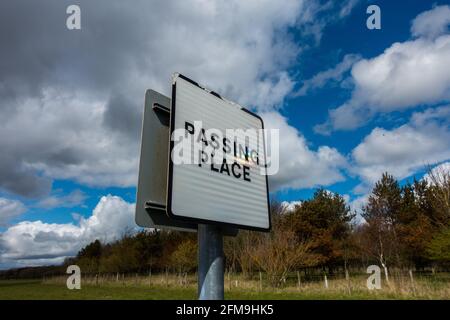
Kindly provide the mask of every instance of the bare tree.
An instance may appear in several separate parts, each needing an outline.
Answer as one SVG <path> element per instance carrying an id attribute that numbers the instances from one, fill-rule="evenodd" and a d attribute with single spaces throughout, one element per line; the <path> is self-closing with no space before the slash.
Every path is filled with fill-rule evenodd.
<path id="1" fill-rule="evenodd" d="M 437 214 L 437 219 L 436 223 L 441 226 L 445 226 L 450 220 L 450 170 L 446 169 L 441 166 L 432 169 L 429 167 L 427 176 L 427 180 L 430 185 L 432 198 L 431 201 L 433 208 Z"/>
<path id="2" fill-rule="evenodd" d="M 241 270 L 244 277 L 249 278 L 251 273 L 254 269 L 254 260 L 252 259 L 253 253 L 255 249 L 255 244 L 262 235 L 252 232 L 246 231 L 240 231 L 240 238 L 236 240 L 238 240 L 239 250 L 238 259 Z"/>
<path id="3" fill-rule="evenodd" d="M 293 231 L 280 229 L 268 234 L 260 237 L 254 245 L 254 248 L 251 252 L 251 256 L 256 265 L 268 275 L 269 283 L 273 286 L 279 286 L 289 273 L 293 271 L 296 267 L 307 266 L 311 266 L 317 263 L 318 257 L 310 252 L 311 242 L 300 242 Z"/>

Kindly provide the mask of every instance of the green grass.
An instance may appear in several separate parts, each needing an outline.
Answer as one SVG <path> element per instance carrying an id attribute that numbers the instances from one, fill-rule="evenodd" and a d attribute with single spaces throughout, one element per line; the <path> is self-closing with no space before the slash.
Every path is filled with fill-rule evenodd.
<path id="1" fill-rule="evenodd" d="M 144 287 L 142 286 L 98 285 L 83 285 L 81 290 L 68 290 L 67 287 L 61 284 L 44 284 L 40 281 L 0 281 L 0 300 L 13 299 L 23 299 L 36 300 L 47 299 L 51 300 L 58 299 L 63 299 L 85 300 L 94 299 L 98 300 L 109 299 L 136 299 L 141 300 L 176 299 L 196 299 L 196 290 L 192 287 L 183 288 L 155 286 Z M 256 299 L 260 300 L 269 299 L 317 299 L 332 298 L 339 299 L 345 297 L 337 296 L 327 296 L 318 294 L 314 295 L 288 292 L 272 292 L 268 291 L 260 292 L 234 290 L 226 293 L 226 299 Z"/>
<path id="2" fill-rule="evenodd" d="M 89 285 L 82 286 L 82 290 L 68 290 L 66 286 L 61 284 L 44 284 L 40 281 L 0 281 L 0 300 L 10 299 L 47 300 L 61 299 L 88 300 L 93 299 L 97 300 L 112 299 L 126 299 L 149 300 L 172 299 L 176 300 L 181 299 L 196 299 L 197 294 L 195 288 L 191 287 L 183 288 L 155 286 L 151 286 L 147 287 L 139 286 Z M 226 299 L 254 299 L 258 300 L 271 299 L 337 299 L 350 298 L 338 295 L 310 294 L 301 293 L 265 291 L 259 292 L 236 290 L 230 292 L 226 292 Z M 353 297 L 359 299 L 366 299 L 371 297 L 365 296 Z"/>
<path id="3" fill-rule="evenodd" d="M 101 285 L 103 286 L 88 285 L 82 286 L 81 290 L 70 290 L 63 284 L 44 284 L 40 281 L 0 281 L 0 300 L 14 299 L 23 300 L 98 300 L 132 299 L 143 300 L 182 299 L 196 299 L 196 291 L 192 288 L 174 288 L 166 289 L 161 287 L 125 286 Z"/>
<path id="4" fill-rule="evenodd" d="M 36 280 L 9 280 L 0 282 L 0 300 L 14 299 L 27 300 L 105 300 L 128 299 L 144 300 L 183 299 L 196 299 L 196 288 L 194 283 L 185 287 L 173 285 L 147 285 L 140 283 L 132 284 L 128 283 L 106 282 L 96 285 L 88 282 L 82 286 L 81 290 L 68 290 L 64 282 L 57 281 L 53 282 Z M 265 289 L 261 291 L 253 288 L 227 288 L 225 294 L 226 299 L 248 300 L 283 299 L 291 300 L 302 299 L 307 300 L 316 299 L 320 300 L 331 299 L 420 299 L 448 299 L 448 295 L 406 295 L 399 291 L 388 290 L 384 291 L 370 291 L 356 288 L 350 292 L 338 289 L 334 290 L 309 287 L 301 290 L 291 289 Z"/>

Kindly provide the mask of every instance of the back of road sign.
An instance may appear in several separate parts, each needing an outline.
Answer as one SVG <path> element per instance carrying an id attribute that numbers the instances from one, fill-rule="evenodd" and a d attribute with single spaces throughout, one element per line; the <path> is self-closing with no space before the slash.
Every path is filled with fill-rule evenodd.
<path id="1" fill-rule="evenodd" d="M 151 90 L 147 90 L 145 97 L 145 103 L 142 130 L 138 185 L 137 190 L 136 210 L 135 219 L 137 224 L 142 227 L 153 228 L 166 228 L 184 231 L 197 231 L 197 224 L 180 221 L 169 218 L 166 213 L 167 176 L 168 164 L 169 132 L 170 110 L 170 98 Z"/>

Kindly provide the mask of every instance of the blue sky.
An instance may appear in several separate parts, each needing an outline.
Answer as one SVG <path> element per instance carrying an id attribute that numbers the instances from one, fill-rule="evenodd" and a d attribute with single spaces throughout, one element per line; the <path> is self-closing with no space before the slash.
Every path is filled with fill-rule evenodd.
<path id="1" fill-rule="evenodd" d="M 437 1 L 432 3 L 424 1 L 409 1 L 407 5 L 400 1 L 359 1 L 350 15 L 338 22 L 325 27 L 320 44 L 305 52 L 299 62 L 291 71 L 301 79 L 309 79 L 319 72 L 332 68 L 341 61 L 346 54 L 358 54 L 367 59 L 378 56 L 395 42 L 403 42 L 411 39 L 410 31 L 412 20 L 419 14 L 436 6 L 448 3 L 448 1 Z M 321 135 L 314 132 L 314 125 L 326 120 L 328 109 L 338 106 L 347 100 L 351 94 L 351 90 L 345 90 L 334 83 L 304 96 L 296 98 L 288 98 L 284 108 L 281 113 L 289 119 L 289 124 L 299 129 L 312 146 L 326 145 L 334 147 L 344 154 L 350 153 L 361 141 L 368 134 L 376 127 L 391 129 L 405 123 L 412 113 L 425 108 L 419 105 L 414 108 L 400 112 L 394 112 L 388 116 L 373 119 L 363 127 L 350 131 L 336 132 L 328 136 Z M 367 17 L 366 10 L 367 6 L 372 3 L 380 6 L 382 14 L 382 30 L 370 30 L 365 27 Z M 346 176 L 345 181 L 324 187 L 332 191 L 342 194 L 352 194 L 351 190 L 359 183 L 358 177 Z M 280 200 L 294 201 L 311 197 L 315 189 L 306 188 L 301 190 L 287 190 L 276 194 Z M 415 177 L 419 179 L 426 173 L 426 169 L 419 169 L 412 175 L 400 180 L 404 183 L 411 180 Z M 296 41 L 302 42 L 301 35 L 296 35 Z"/>
<path id="2" fill-rule="evenodd" d="M 109 241 L 118 237 L 125 227 L 133 227 L 133 205 L 135 201 L 140 124 L 145 89 L 152 88 L 168 95 L 170 77 L 173 72 L 181 72 L 225 96 L 262 114 L 268 127 L 280 129 L 281 173 L 271 178 L 272 195 L 281 201 L 296 201 L 309 198 L 318 186 L 345 196 L 353 210 L 359 210 L 377 177 L 387 170 L 403 182 L 423 176 L 428 167 L 447 167 L 450 156 L 449 102 L 450 98 L 450 32 L 450 1 L 288 1 L 284 3 L 236 3 L 232 6 L 221 1 L 206 4 L 193 0 L 193 4 L 137 1 L 134 6 L 98 1 L 77 1 L 81 9 L 81 30 L 67 30 L 65 10 L 70 1 L 40 3 L 47 19 L 41 19 L 25 1 L 4 1 L 0 7 L 0 42 L 9 44 L 0 56 L 0 78 L 0 130 L 2 154 L 0 160 L 0 268 L 23 265 L 57 263 L 96 237 Z M 367 7 L 375 3 L 381 10 L 381 30 L 370 30 L 366 27 Z M 159 16 L 162 11 L 170 17 L 158 25 L 151 16 Z"/>

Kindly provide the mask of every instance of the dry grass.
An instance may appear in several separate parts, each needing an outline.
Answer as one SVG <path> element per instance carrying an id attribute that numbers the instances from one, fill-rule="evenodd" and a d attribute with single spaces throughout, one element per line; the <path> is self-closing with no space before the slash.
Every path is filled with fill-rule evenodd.
<path id="1" fill-rule="evenodd" d="M 267 285 L 262 274 L 263 282 L 259 281 L 259 274 L 255 275 L 250 279 L 246 278 L 239 274 L 225 273 L 225 289 L 227 297 L 238 299 L 450 299 L 450 274 L 416 276 L 412 282 L 408 274 L 396 274 L 391 276 L 389 283 L 383 278 L 381 290 L 369 290 L 366 286 L 367 275 L 351 275 L 349 279 L 332 277 L 328 279 L 328 288 L 326 288 L 322 276 L 310 277 L 308 281 L 302 280 L 299 287 L 296 274 L 291 276 L 282 287 L 274 288 Z M 192 274 L 183 276 L 170 274 L 158 274 L 150 276 L 129 275 L 125 276 L 121 275 L 98 276 L 83 276 L 82 281 L 82 286 L 99 287 L 111 287 L 162 288 L 169 290 L 185 289 L 196 291 L 197 281 L 196 275 Z M 43 280 L 43 284 L 65 284 L 67 277 L 56 277 Z"/>

